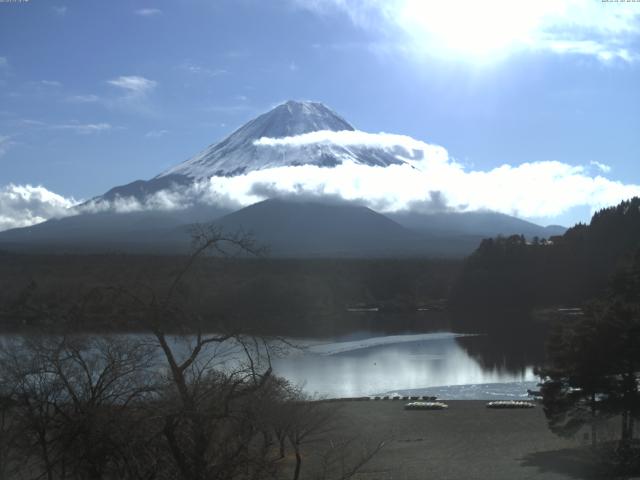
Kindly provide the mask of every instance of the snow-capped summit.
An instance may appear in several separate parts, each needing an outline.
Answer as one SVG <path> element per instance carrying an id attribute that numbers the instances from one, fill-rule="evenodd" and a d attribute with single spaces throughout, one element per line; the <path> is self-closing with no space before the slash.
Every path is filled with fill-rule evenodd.
<path id="1" fill-rule="evenodd" d="M 323 130 L 340 131 L 348 130 L 353 131 L 354 127 L 322 103 L 309 101 L 295 101 L 291 100 L 276 107 L 246 124 L 231 135 L 230 139 L 239 136 L 256 139 L 264 137 L 273 138 L 280 138 L 299 135 L 310 132 Z"/>
<path id="2" fill-rule="evenodd" d="M 188 251 L 190 223 L 216 221 L 217 226 L 231 232 L 240 230 L 253 232 L 259 245 L 268 245 L 277 256 L 397 256 L 433 254 L 438 256 L 469 255 L 482 237 L 518 233 L 546 237 L 554 232 L 515 218 L 482 212 L 459 214 L 447 212 L 441 214 L 397 213 L 392 218 L 355 204 L 336 202 L 330 187 L 326 204 L 321 194 L 324 188 L 305 187 L 304 182 L 313 176 L 342 178 L 350 170 L 366 183 L 369 169 L 386 176 L 386 166 L 402 165 L 401 169 L 390 167 L 389 181 L 394 180 L 393 172 L 420 167 L 413 162 L 424 158 L 423 144 L 408 137 L 357 131 L 342 118 L 321 103 L 289 101 L 256 118 L 193 158 L 149 180 L 139 180 L 117 187 L 76 207 L 77 215 L 32 226 L 0 233 L 0 247 L 5 249 L 24 248 L 45 252 L 90 252 L 119 251 L 153 253 L 182 253 Z M 242 205 L 241 197 L 273 197 L 233 212 L 235 200 Z M 286 181 L 296 181 L 299 174 L 301 189 L 286 189 Z M 285 179 L 283 190 L 270 179 Z M 348 163 L 343 170 L 329 170 L 342 163 Z"/>
<path id="3" fill-rule="evenodd" d="M 92 203 L 130 197 L 143 201 L 148 197 L 160 191 L 169 191 L 188 187 L 194 183 L 214 177 L 229 177 L 241 175 L 254 171 L 280 167 L 311 165 L 322 167 L 332 167 L 347 162 L 364 165 L 385 167 L 405 163 L 402 158 L 411 157 L 411 153 L 401 149 L 397 150 L 352 141 L 361 134 L 340 116 L 321 103 L 306 101 L 288 101 L 250 121 L 221 141 L 212 145 L 193 157 L 165 171 L 149 180 L 139 180 L 125 185 L 114 187 L 103 195 L 92 199 Z M 335 141 L 338 136 L 354 137 L 343 141 Z"/>
<path id="4" fill-rule="evenodd" d="M 321 103 L 308 101 L 287 101 L 249 122 L 218 143 L 214 144 L 190 159 L 160 174 L 156 178 L 180 176 L 195 179 L 209 178 L 215 176 L 233 176 L 273 167 L 303 165 L 307 164 L 331 167 L 348 160 L 363 164 L 384 166 L 401 162 L 393 155 L 382 150 L 368 148 L 346 147 L 325 142 L 299 145 L 294 143 L 273 145 L 260 140 L 293 137 L 320 131 L 355 131 L 354 127 L 333 111 Z"/>

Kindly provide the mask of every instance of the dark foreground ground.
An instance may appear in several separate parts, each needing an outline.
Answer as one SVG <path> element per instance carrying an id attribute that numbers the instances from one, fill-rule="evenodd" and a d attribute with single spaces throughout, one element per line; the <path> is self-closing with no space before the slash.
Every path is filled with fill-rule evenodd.
<path id="1" fill-rule="evenodd" d="M 360 401 L 356 402 L 340 402 L 340 428 L 359 434 L 370 441 L 386 438 L 386 446 L 354 477 L 360 480 L 411 480 L 416 479 L 459 480 L 484 479 L 504 480 L 525 479 L 561 479 L 602 478 L 595 472 L 588 449 L 579 448 L 589 442 L 584 436 L 574 440 L 562 439 L 549 432 L 541 406 L 525 410 L 488 410 L 484 401 L 448 401 L 449 409 L 438 411 L 404 411 L 402 401 Z"/>

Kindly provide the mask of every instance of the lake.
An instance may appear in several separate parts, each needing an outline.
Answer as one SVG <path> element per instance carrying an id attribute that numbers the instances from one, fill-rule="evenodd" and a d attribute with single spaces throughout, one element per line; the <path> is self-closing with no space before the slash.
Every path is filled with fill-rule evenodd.
<path id="1" fill-rule="evenodd" d="M 274 372 L 303 387 L 307 394 L 332 397 L 365 396 L 384 394 L 417 395 L 435 395 L 440 398 L 455 399 L 487 399 L 527 397 L 527 389 L 536 389 L 537 378 L 533 372 L 533 366 L 513 364 L 507 356 L 501 365 L 487 364 L 474 356 L 471 352 L 477 352 L 487 345 L 486 338 L 445 332 L 383 336 L 373 336 L 363 333 L 324 342 L 312 341 L 300 341 L 304 349 L 291 349 L 287 355 L 273 360 Z"/>
<path id="2" fill-rule="evenodd" d="M 273 372 L 302 387 L 307 394 L 317 397 L 345 397 L 387 395 L 433 395 L 443 399 L 494 399 L 527 398 L 527 389 L 536 389 L 537 379 L 533 372 L 533 360 L 518 355 L 524 350 L 510 338 L 505 341 L 496 341 L 496 337 L 485 335 L 467 335 L 448 332 L 414 333 L 388 335 L 372 332 L 361 332 L 326 340 L 311 339 L 287 339 L 294 346 L 288 346 L 279 354 L 272 357 Z M 234 366 L 236 356 L 232 347 L 226 351 L 217 346 L 210 346 L 202 352 L 216 353 L 222 365 Z M 179 357 L 188 351 L 189 337 L 171 337 Z M 124 334 L 137 336 L 155 343 L 153 336 L 142 334 Z M 9 340 L 13 335 L 0 335 L 0 340 Z"/>

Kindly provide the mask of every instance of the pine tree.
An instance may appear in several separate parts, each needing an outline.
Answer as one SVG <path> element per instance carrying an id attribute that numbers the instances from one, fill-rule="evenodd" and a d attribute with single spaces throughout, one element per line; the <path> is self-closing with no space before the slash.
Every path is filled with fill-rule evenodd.
<path id="1" fill-rule="evenodd" d="M 640 378 L 640 249 L 628 268 L 616 275 L 605 298 L 591 303 L 585 310 L 585 315 L 577 320 L 566 321 L 556 327 L 547 344 L 547 364 L 538 372 L 543 380 L 542 388 L 544 409 L 550 429 L 558 435 L 573 436 L 585 426 L 591 426 L 593 445 L 597 443 L 597 426 L 603 419 L 619 417 L 621 422 L 619 449 L 625 460 L 632 458 L 637 447 L 634 437 L 635 423 L 640 414 L 640 393 L 638 389 Z"/>

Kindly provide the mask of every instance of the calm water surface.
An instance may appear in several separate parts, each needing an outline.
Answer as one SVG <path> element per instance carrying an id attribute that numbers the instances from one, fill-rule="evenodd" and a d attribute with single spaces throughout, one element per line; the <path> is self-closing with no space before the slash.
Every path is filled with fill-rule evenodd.
<path id="1" fill-rule="evenodd" d="M 345 397 L 387 394 L 414 395 L 433 395 L 447 399 L 486 399 L 527 397 L 526 389 L 535 389 L 537 381 L 532 365 L 521 359 L 514 363 L 505 348 L 487 341 L 489 337 L 463 335 L 446 332 L 393 335 L 384 335 L 363 332 L 345 337 L 320 341 L 295 339 L 289 340 L 293 345 L 272 358 L 273 372 L 300 386 L 310 395 L 322 397 Z M 217 354 L 221 366 L 234 364 L 233 354 L 211 346 L 207 353 Z M 177 352 L 188 352 L 188 337 L 173 337 Z M 7 340 L 12 336 L 0 336 L 0 340 Z M 142 336 L 154 342 L 150 335 Z"/>
<path id="2" fill-rule="evenodd" d="M 462 345 L 481 344 L 481 339 L 447 332 L 379 337 L 364 337 L 358 339 L 316 343 L 312 342 L 304 349 L 293 349 L 286 355 L 273 361 L 275 373 L 303 386 L 306 392 L 313 395 L 336 397 L 373 395 L 386 393 L 411 394 L 432 394 L 442 398 L 456 399 L 471 398 L 476 399 L 526 397 L 526 390 L 535 388 L 537 380 L 531 365 L 518 368 L 507 368 L 507 362 L 502 366 L 486 366 L 471 356 Z"/>

